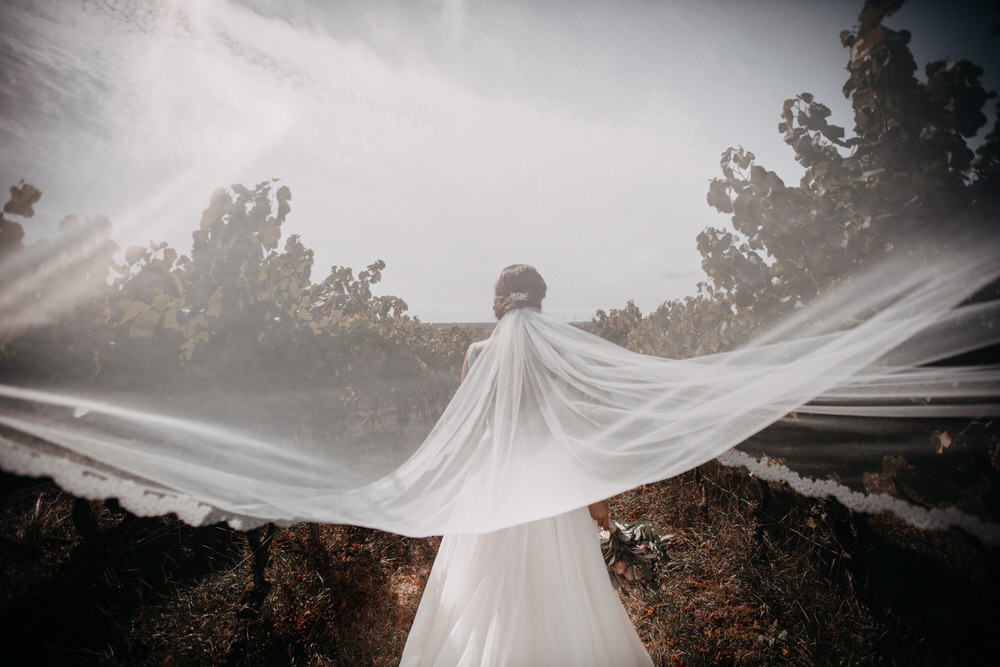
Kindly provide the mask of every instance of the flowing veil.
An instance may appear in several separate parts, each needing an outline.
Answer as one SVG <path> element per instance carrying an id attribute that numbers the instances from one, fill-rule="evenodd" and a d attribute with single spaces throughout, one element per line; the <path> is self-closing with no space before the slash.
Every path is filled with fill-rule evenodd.
<path id="1" fill-rule="evenodd" d="M 802 29 L 789 30 L 790 13 L 663 3 L 596 4 L 570 22 L 547 3 L 462 8 L 464 3 L 398 4 L 399 23 L 364 3 L 179 2 L 144 8 L 127 3 L 68 3 L 56 10 L 17 2 L 3 8 L 4 62 L 12 83 L 0 91 L 13 111 L 0 124 L 11 184 L 26 173 L 0 214 L 0 468 L 49 478 L 81 498 L 115 498 L 137 515 L 175 513 L 189 524 L 348 523 L 413 535 L 490 531 L 556 515 L 718 459 L 817 496 L 833 495 L 856 510 L 891 511 L 922 527 L 955 526 L 998 544 L 1000 446 L 994 417 L 1000 416 L 1000 237 L 997 233 L 1000 124 L 984 135 L 988 82 L 970 61 L 931 61 L 919 80 L 909 32 L 882 25 L 903 3 L 868 1 L 839 42 L 848 49 L 846 87 L 840 62 L 831 70 L 849 101 L 853 130 L 835 124 L 835 111 L 807 92 L 784 101 L 777 130 L 804 173 L 790 186 L 742 146 L 726 149 L 705 194 L 699 193 L 722 141 L 760 124 L 732 100 L 764 98 L 768 73 L 816 65 L 776 38 L 815 40 L 833 17 L 801 8 Z M 257 179 L 266 172 L 304 185 L 303 214 L 327 251 L 351 257 L 357 228 L 404 267 L 413 287 L 433 272 L 419 299 L 464 302 L 433 314 L 473 313 L 474 280 L 451 292 L 456 276 L 515 258 L 561 265 L 558 281 L 578 274 L 587 309 L 633 291 L 659 291 L 664 273 L 703 274 L 662 249 L 693 232 L 705 278 L 697 297 L 672 300 L 642 321 L 662 341 L 684 328 L 685 345 L 627 351 L 543 311 L 525 309 L 505 315 L 457 392 L 457 363 L 472 333 L 443 333 L 409 315 L 401 298 L 371 294 L 386 264 L 380 261 L 357 273 L 337 265 L 319 282 L 310 277 L 316 255 L 297 234 L 282 236 L 292 190 L 274 179 L 217 190 L 205 210 L 186 195 L 212 183 Z M 913 453 L 935 472 L 958 457 L 955 494 L 934 498 L 896 486 Z M 704 226 L 686 207 L 695 202 L 730 217 L 732 232 Z M 58 197 L 40 226 L 24 228 L 42 187 Z M 734 51 L 771 57 L 749 76 L 732 76 Z M 114 202 L 105 217 L 53 219 L 54 211 Z M 178 246 L 183 222 L 202 211 L 190 246 Z M 132 244 L 123 253 L 111 239 L 111 218 Z M 972 454 L 961 435 L 972 427 L 979 440 Z"/>
<path id="2" fill-rule="evenodd" d="M 0 174 L 10 196 L 0 200 L 0 476 L 7 589 L 0 605 L 10 661 L 411 664 L 624 664 L 626 654 L 661 664 L 986 663 L 1000 563 L 1000 10 L 981 2 L 572 2 L 429 0 L 7 1 L 0 4 Z"/>
<path id="3" fill-rule="evenodd" d="M 133 513 L 149 515 L 173 512 L 192 525 L 226 521 L 239 528 L 306 521 L 363 525 L 413 536 L 462 532 L 486 532 L 565 512 L 642 484 L 674 476 L 715 458 L 791 481 L 802 492 L 836 496 L 859 509 L 892 510 L 921 526 L 959 525 L 992 543 L 1000 542 L 1000 526 L 957 512 L 918 508 L 893 498 L 854 491 L 830 479 L 809 480 L 785 468 L 776 473 L 751 455 L 730 450 L 791 413 L 795 420 L 888 417 L 986 417 L 1000 415 L 1000 369 L 993 363 L 957 366 L 940 363 L 944 357 L 997 345 L 999 302 L 971 303 L 968 298 L 1000 275 L 991 243 L 978 243 L 915 265 L 912 256 L 844 280 L 839 287 L 738 351 L 676 361 L 632 353 L 531 308 L 512 311 L 499 322 L 469 375 L 418 449 L 401 457 L 398 439 L 374 437 L 360 448 L 341 449 L 331 442 L 290 440 L 246 427 L 258 414 L 290 424 L 306 418 L 317 404 L 305 398 L 283 397 L 278 412 L 269 404 L 278 398 L 250 390 L 245 377 L 225 385 L 225 412 L 217 386 L 203 395 L 149 401 L 137 393 L 120 392 L 111 397 L 80 390 L 71 393 L 6 384 L 0 386 L 0 466 L 15 473 L 50 476 L 72 493 L 89 498 L 115 497 Z M 789 447 L 789 459 L 822 458 L 823 445 L 802 440 Z M 134 382 L 157 367 L 135 370 Z M 181 406 L 208 406 L 201 413 Z"/>

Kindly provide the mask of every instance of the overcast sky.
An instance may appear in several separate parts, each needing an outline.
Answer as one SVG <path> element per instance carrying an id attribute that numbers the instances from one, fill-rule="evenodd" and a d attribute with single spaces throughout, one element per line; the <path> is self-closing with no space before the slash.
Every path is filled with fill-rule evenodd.
<path id="1" fill-rule="evenodd" d="M 317 252 L 313 280 L 324 278 L 331 264 L 361 267 L 379 258 L 388 263 L 380 293 L 398 294 L 424 321 L 485 321 L 491 316 L 492 284 L 502 266 L 520 261 L 535 264 L 550 284 L 546 308 L 567 319 L 589 319 L 596 308 L 619 307 L 633 297 L 645 313 L 666 299 L 690 294 L 703 275 L 694 239 L 704 226 L 729 224 L 704 202 L 709 180 L 719 174 L 719 154 L 729 146 L 743 145 L 790 183 L 802 175 L 776 130 L 782 100 L 807 90 L 834 110 L 834 122 L 851 127 L 850 107 L 840 94 L 847 54 L 839 43 L 839 31 L 853 27 L 862 2 L 783 0 L 559 2 L 545 1 L 307 2 L 199 0 L 74 2 L 0 0 L 0 186 L 24 179 L 44 190 L 35 217 L 26 223 L 30 241 L 51 234 L 66 213 L 109 215 L 120 246 L 165 239 L 183 253 L 214 188 L 277 177 L 293 191 L 292 211 L 285 227 Z M 967 58 L 986 68 L 985 83 L 999 89 L 992 2 L 912 1 L 886 23 L 911 30 L 917 61 Z"/>

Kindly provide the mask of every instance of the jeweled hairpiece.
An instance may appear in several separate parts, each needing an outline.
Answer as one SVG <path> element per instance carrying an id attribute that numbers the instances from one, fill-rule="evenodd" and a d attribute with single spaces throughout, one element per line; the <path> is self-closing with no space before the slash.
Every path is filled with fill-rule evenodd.
<path id="1" fill-rule="evenodd" d="M 530 295 L 526 292 L 513 292 L 508 295 L 508 299 L 513 302 L 525 301 L 529 299 Z"/>

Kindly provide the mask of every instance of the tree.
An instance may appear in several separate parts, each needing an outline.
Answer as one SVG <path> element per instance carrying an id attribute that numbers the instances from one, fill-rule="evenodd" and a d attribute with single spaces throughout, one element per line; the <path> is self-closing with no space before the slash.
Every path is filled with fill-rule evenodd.
<path id="1" fill-rule="evenodd" d="M 607 313 L 603 310 L 598 310 L 591 322 L 591 328 L 594 333 L 616 344 L 623 346 L 627 345 L 630 335 L 642 320 L 642 313 L 636 305 L 633 300 L 629 300 L 624 309 L 612 309 Z"/>
<path id="2" fill-rule="evenodd" d="M 723 178 L 712 180 L 707 202 L 719 211 L 730 214 L 734 229 L 746 240 L 711 228 L 698 237 L 704 268 L 715 285 L 731 296 L 737 308 L 782 305 L 785 310 L 831 287 L 849 266 L 871 263 L 894 251 L 908 236 L 978 223 L 993 224 L 996 210 L 982 195 L 983 184 L 995 175 L 995 144 L 982 147 L 979 161 L 966 143 L 987 123 L 982 107 L 995 93 L 985 91 L 979 81 L 982 69 L 966 61 L 928 63 L 926 84 L 915 79 L 916 64 L 908 47 L 910 32 L 889 30 L 880 21 L 900 7 L 901 2 L 870 1 L 863 7 L 856 32 L 844 31 L 840 40 L 851 51 L 847 68 L 850 76 L 843 89 L 854 110 L 853 136 L 845 140 L 845 130 L 828 122 L 830 110 L 807 92 L 785 101 L 779 130 L 806 172 L 797 187 L 789 187 L 774 173 L 754 163 L 754 155 L 741 149 L 728 149 L 722 156 Z"/>
<path id="3" fill-rule="evenodd" d="M 11 197 L 0 212 L 0 260 L 23 247 L 24 228 L 21 224 L 9 219 L 7 215 L 15 215 L 26 218 L 31 218 L 34 214 L 33 206 L 41 197 L 42 192 L 32 185 L 22 182 L 10 188 Z"/>
<path id="4" fill-rule="evenodd" d="M 10 252 L 29 259 L 29 250 L 48 261 L 61 261 L 63 247 L 73 250 L 74 264 L 59 264 L 41 289 L 33 273 L 22 277 L 32 288 L 22 310 L 34 312 L 47 307 L 73 284 L 87 284 L 87 297 L 54 309 L 52 318 L 5 332 L 0 365 L 9 381 L 105 393 L 123 393 L 158 410 L 168 406 L 185 414 L 262 430 L 284 437 L 332 441 L 359 423 L 409 429 L 413 413 L 434 420 L 455 390 L 470 331 L 459 328 L 441 329 L 407 316 L 407 303 L 395 296 L 373 294 L 373 286 L 379 282 L 386 264 L 379 260 L 356 274 L 351 268 L 334 266 L 323 282 L 311 283 L 313 255 L 297 235 L 288 236 L 279 252 L 283 225 L 290 211 L 291 191 L 268 180 L 251 188 L 238 185 L 215 191 L 194 235 L 190 257 L 160 242 L 127 248 L 119 264 L 113 260 L 117 246 L 106 240 L 112 228 L 105 217 L 81 223 L 74 215 L 63 220 L 60 238 L 25 248 L 20 242 Z M 281 413 L 292 401 L 308 403 L 307 418 L 290 423 Z M 35 188 L 25 185 L 14 193 L 10 210 L 16 208 Z M 236 397 L 248 398 L 270 408 L 248 412 Z"/>
<path id="5" fill-rule="evenodd" d="M 805 92 L 784 102 L 778 129 L 806 172 L 797 186 L 789 186 L 775 173 L 758 164 L 753 153 L 740 147 L 726 149 L 720 161 L 722 176 L 711 181 L 706 201 L 719 212 L 730 215 L 733 231 L 708 227 L 696 239 L 709 284 L 702 285 L 694 298 L 666 303 L 624 336 L 632 349 L 683 356 L 706 351 L 704 332 L 715 328 L 722 350 L 745 342 L 757 331 L 837 284 L 848 269 L 875 264 L 906 246 L 929 255 L 941 251 L 937 246 L 913 244 L 913 237 L 937 238 L 966 229 L 995 235 L 1000 202 L 1000 119 L 975 153 L 967 143 L 986 125 L 985 104 L 997 94 L 985 90 L 979 80 L 983 70 L 968 61 L 941 61 L 926 65 L 926 83 L 915 78 L 917 66 L 908 47 L 910 32 L 887 29 L 881 21 L 901 6 L 901 0 L 868 0 L 855 30 L 841 33 L 842 44 L 849 50 L 848 79 L 843 89 L 855 112 L 852 136 L 829 122 L 830 109 Z M 679 346 L 677 341 L 691 341 L 689 347 Z"/>

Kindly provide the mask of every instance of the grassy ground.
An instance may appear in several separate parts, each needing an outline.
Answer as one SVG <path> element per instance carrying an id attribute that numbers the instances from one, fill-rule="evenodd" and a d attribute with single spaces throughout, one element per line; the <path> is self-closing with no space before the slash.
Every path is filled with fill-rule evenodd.
<path id="1" fill-rule="evenodd" d="M 269 541 L 266 585 L 252 576 L 253 559 L 246 536 L 222 527 L 192 529 L 170 518 L 136 519 L 97 502 L 82 506 L 50 484 L 7 477 L 0 510 L 0 626 L 8 664 L 64 664 L 393 665 L 397 662 L 439 542 L 435 539 L 417 540 L 346 526 L 320 526 L 318 542 L 306 525 L 276 532 Z M 619 520 L 649 519 L 674 535 L 653 586 L 622 591 L 622 598 L 653 658 L 660 665 L 834 665 L 838 664 L 963 665 L 992 663 L 997 625 L 998 553 L 957 532 L 925 534 L 888 518 L 857 515 L 832 502 L 809 500 L 736 471 L 711 464 L 675 479 L 634 490 L 613 500 L 613 512 Z M 89 509 L 95 524 L 88 524 L 80 509 Z"/>

